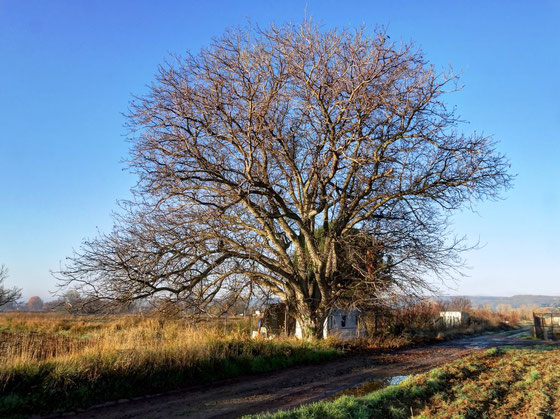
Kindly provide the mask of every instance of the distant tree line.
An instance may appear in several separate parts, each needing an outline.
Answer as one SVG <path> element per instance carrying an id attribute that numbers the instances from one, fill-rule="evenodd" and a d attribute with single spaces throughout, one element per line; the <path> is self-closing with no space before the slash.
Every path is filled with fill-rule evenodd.
<path id="1" fill-rule="evenodd" d="M 166 299 L 145 301 L 134 301 L 126 306 L 114 306 L 108 307 L 96 299 L 81 295 L 77 290 L 70 290 L 51 300 L 45 301 L 39 296 L 33 296 L 26 300 L 21 300 L 21 292 L 18 288 L 19 298 L 0 305 L 0 312 L 14 311 L 25 312 L 49 312 L 75 314 L 112 314 L 135 313 L 157 313 L 172 317 L 185 315 L 184 307 L 170 302 Z M 214 317 L 244 315 L 263 309 L 271 300 L 265 299 L 249 301 L 238 298 L 234 295 L 227 295 L 216 301 L 208 308 L 208 315 Z"/>

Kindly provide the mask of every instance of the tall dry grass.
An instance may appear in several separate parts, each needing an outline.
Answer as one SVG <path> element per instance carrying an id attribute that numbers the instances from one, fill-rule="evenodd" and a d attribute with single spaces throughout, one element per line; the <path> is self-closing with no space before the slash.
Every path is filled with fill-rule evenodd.
<path id="1" fill-rule="evenodd" d="M 11 365 L 35 361 L 54 360 L 64 360 L 68 361 L 93 354 L 117 352 L 129 357 L 143 352 L 164 351 L 172 351 L 179 348 L 192 359 L 202 359 L 217 356 L 214 352 L 217 341 L 242 341 L 247 339 L 247 334 L 243 324 L 230 322 L 229 331 L 210 323 L 194 324 L 183 321 L 163 321 L 159 319 L 135 316 L 95 317 L 74 317 L 67 315 L 39 314 L 16 314 L 0 315 L 0 364 Z"/>
<path id="2" fill-rule="evenodd" d="M 179 320 L 171 321 L 137 316 L 95 317 L 76 317 L 60 315 L 15 313 L 0 315 L 0 415 L 42 413 L 86 406 L 108 400 L 141 395 L 248 373 L 265 372 L 296 364 L 318 362 L 338 356 L 341 352 L 322 342 L 304 342 L 291 338 L 271 341 L 260 339 L 250 339 L 247 332 L 247 321 L 239 320 L 216 324 L 211 322 L 194 324 Z"/>

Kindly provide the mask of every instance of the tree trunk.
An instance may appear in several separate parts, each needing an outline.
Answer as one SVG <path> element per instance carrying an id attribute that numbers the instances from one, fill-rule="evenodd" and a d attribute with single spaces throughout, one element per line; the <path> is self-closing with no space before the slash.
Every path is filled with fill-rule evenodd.
<path id="1" fill-rule="evenodd" d="M 309 318 L 305 318 L 299 317 L 298 321 L 301 327 L 302 334 L 302 338 L 308 340 L 321 339 L 323 335 L 323 331 L 321 327 L 319 327 L 317 323 L 314 319 Z"/>
<path id="2" fill-rule="evenodd" d="M 297 306 L 299 307 L 298 312 L 297 319 L 301 327 L 302 338 L 310 340 L 319 339 L 323 339 L 323 325 L 325 316 L 323 314 L 323 310 L 311 309 L 306 303 L 302 303 Z"/>

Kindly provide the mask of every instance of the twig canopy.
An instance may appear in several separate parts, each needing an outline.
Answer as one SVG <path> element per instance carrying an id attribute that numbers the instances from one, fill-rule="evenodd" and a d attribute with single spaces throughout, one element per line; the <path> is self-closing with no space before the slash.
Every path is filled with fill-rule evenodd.
<path id="1" fill-rule="evenodd" d="M 335 303 L 372 301 L 393 290 L 419 291 L 428 285 L 423 276 L 427 272 L 442 274 L 446 269 L 460 265 L 461 242 L 447 234 L 450 213 L 483 198 L 494 198 L 511 183 L 506 159 L 496 151 L 492 140 L 480 134 L 464 135 L 457 130 L 459 120 L 442 100 L 445 93 L 456 88 L 456 76 L 436 73 L 413 45 L 394 45 L 381 29 L 370 35 L 364 30 L 322 30 L 310 22 L 264 29 L 231 29 L 197 54 L 186 54 L 162 66 L 148 94 L 133 101 L 130 114 L 132 153 L 130 164 L 139 176 L 135 202 L 126 204 L 127 214 L 118 219 L 113 233 L 86 242 L 61 273 L 65 281 L 84 284 L 84 289 L 107 298 L 125 300 L 156 295 L 172 296 L 199 309 L 225 291 L 239 293 L 257 288 L 268 290 L 288 303 L 299 319 L 315 334 L 329 308 Z"/>

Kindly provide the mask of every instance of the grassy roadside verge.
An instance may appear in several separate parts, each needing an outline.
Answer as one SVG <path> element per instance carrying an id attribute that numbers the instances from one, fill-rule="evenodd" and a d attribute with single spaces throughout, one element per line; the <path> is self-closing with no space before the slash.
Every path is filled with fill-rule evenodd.
<path id="1" fill-rule="evenodd" d="M 445 365 L 425 373 L 410 378 L 399 384 L 376 391 L 362 397 L 344 396 L 332 402 L 318 402 L 288 411 L 253 416 L 252 419 L 333 418 L 368 418 L 372 417 L 389 418 L 433 418 L 526 417 L 544 417 L 553 418 L 560 410 L 560 394 L 557 387 L 560 382 L 560 372 L 556 367 L 560 361 L 560 350 L 548 347 L 529 349 L 502 349 L 494 348 Z"/>

